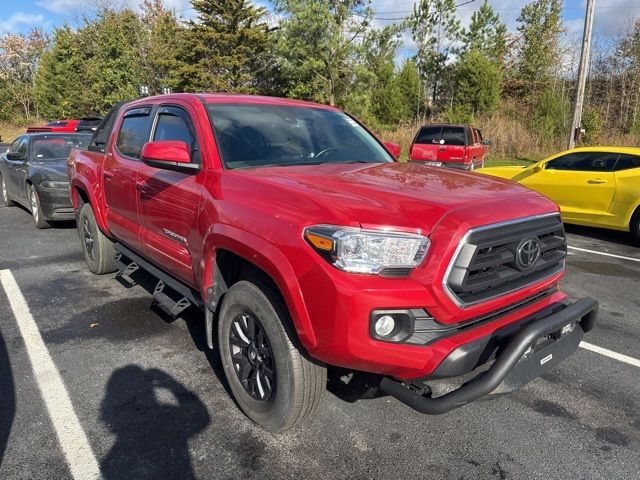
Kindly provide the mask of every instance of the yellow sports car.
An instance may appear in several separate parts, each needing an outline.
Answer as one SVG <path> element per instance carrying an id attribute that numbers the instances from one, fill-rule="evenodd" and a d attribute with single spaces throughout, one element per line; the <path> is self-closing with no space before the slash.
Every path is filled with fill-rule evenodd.
<path id="1" fill-rule="evenodd" d="M 630 231 L 636 240 L 640 242 L 640 148 L 612 147 L 585 147 L 564 151 L 526 167 L 511 166 L 481 168 L 478 172 L 516 181 L 546 196 L 556 202 L 560 207 L 563 219 L 566 223 Z"/>

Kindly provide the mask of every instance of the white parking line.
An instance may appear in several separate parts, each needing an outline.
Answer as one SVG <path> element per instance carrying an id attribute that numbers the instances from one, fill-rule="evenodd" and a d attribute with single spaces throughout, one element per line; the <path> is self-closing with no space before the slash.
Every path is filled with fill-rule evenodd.
<path id="1" fill-rule="evenodd" d="M 618 353 L 614 351 L 591 344 L 584 341 L 580 343 L 580 347 L 585 349 L 608 357 L 628 364 L 640 368 L 640 360 L 623 354 Z"/>
<path id="2" fill-rule="evenodd" d="M 597 251 L 571 246 L 566 247 L 571 250 L 574 250 L 593 254 L 611 257 L 621 259 L 638 262 L 640 262 L 640 258 L 629 257 L 620 255 Z"/>
<path id="3" fill-rule="evenodd" d="M 38 387 L 43 398 L 54 428 L 74 479 L 100 479 L 101 475 L 98 463 L 76 415 L 63 381 L 47 349 L 27 304 L 10 270 L 0 270 L 0 281 L 5 291 L 25 344 Z"/>

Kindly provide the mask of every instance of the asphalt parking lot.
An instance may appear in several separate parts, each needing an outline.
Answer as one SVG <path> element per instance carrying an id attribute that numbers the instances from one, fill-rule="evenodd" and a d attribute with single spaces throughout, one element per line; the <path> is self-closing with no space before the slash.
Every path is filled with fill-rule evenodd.
<path id="1" fill-rule="evenodd" d="M 141 285 L 127 289 L 110 275 L 96 277 L 86 270 L 73 224 L 45 231 L 35 230 L 30 214 L 19 208 L 0 208 L 0 264 L 4 289 L 0 287 L 0 479 L 80 478 L 95 464 L 104 478 L 262 478 L 325 478 L 550 479 L 640 479 L 640 363 L 632 361 L 640 358 L 640 251 L 625 234 L 569 227 L 570 252 L 564 289 L 573 297 L 590 295 L 602 302 L 599 324 L 585 341 L 607 350 L 602 353 L 583 348 L 547 375 L 514 394 L 472 404 L 444 416 L 422 416 L 389 397 L 355 401 L 334 372 L 317 419 L 295 431 L 273 437 L 250 423 L 238 410 L 226 391 L 216 353 L 205 350 L 204 325 L 197 312 L 171 323 L 150 308 L 151 297 Z M 31 364 L 19 323 L 29 311 L 46 346 L 39 365 Z M 66 389 L 72 412 L 65 403 L 45 406 L 37 381 L 46 389 Z M 7 295 L 7 279 L 12 277 L 28 308 L 17 317 Z M 63 451 L 54 427 L 71 414 L 79 424 L 62 426 L 72 443 Z M 71 472 L 65 459 L 71 456 L 89 469 Z M 65 386 L 52 382 L 51 365 L 56 367 Z"/>

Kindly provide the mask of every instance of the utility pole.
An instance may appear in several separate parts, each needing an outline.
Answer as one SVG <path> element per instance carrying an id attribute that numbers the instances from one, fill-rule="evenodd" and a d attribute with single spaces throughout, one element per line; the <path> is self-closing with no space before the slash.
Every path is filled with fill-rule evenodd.
<path id="1" fill-rule="evenodd" d="M 580 137 L 581 133 L 582 114 L 584 99 L 586 81 L 589 68 L 589 62 L 591 41 L 593 22 L 595 0 L 587 0 L 586 12 L 579 69 L 578 74 L 578 80 L 575 104 L 572 126 L 569 137 L 568 148 L 571 149 L 575 147 L 576 139 Z"/>

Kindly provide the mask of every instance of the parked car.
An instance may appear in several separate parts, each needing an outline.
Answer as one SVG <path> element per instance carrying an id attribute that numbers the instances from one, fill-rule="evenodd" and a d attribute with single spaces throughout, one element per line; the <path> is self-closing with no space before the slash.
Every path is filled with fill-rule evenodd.
<path id="1" fill-rule="evenodd" d="M 87 146 L 91 136 L 83 134 L 38 133 L 36 134 L 23 134 L 14 140 L 6 153 L 0 155 L 0 178 L 4 206 L 11 206 L 18 203 L 31 210 L 36 227 L 41 229 L 50 227 L 54 221 L 71 220 L 75 218 L 69 195 L 69 186 L 66 168 L 66 161 L 72 148 Z"/>
<path id="2" fill-rule="evenodd" d="M 43 126 L 33 126 L 27 128 L 26 133 L 53 132 L 61 133 L 64 132 L 75 132 L 77 127 L 80 122 L 79 120 L 57 120 L 49 122 Z"/>
<path id="3" fill-rule="evenodd" d="M 81 119 L 77 125 L 76 130 L 78 132 L 92 133 L 95 131 L 102 120 L 102 117 L 95 116 L 93 117 L 85 117 Z"/>
<path id="4" fill-rule="evenodd" d="M 73 149 L 68 163 L 72 202 L 77 212 L 80 242 L 89 271 L 100 274 L 117 270 L 124 281 L 140 268 L 159 279 L 152 298 L 172 318 L 193 304 L 202 309 L 208 347 L 212 348 L 215 337 L 230 390 L 246 416 L 273 432 L 294 426 L 316 410 L 326 386 L 326 364 L 377 374 L 382 389 L 418 411 L 434 414 L 447 412 L 486 395 L 513 391 L 571 355 L 597 319 L 597 301 L 585 297 L 573 303 L 557 287 L 565 269 L 566 241 L 557 206 L 545 197 L 514 183 L 470 173 L 397 162 L 389 150 L 359 122 L 334 107 L 283 99 L 215 94 L 176 94 L 138 99 L 114 109 L 93 136 L 87 150 Z M 472 373 L 478 376 L 443 396 L 430 396 L 430 381 Z M 493 360 L 492 366 L 480 374 L 478 368 Z"/>
<path id="5" fill-rule="evenodd" d="M 511 179 L 545 195 L 560 206 L 563 220 L 567 223 L 612 229 L 631 232 L 636 241 L 640 242 L 640 148 L 606 147 L 584 147 L 561 152 L 526 167 L 520 166 L 483 168 L 480 173 Z"/>
<path id="6" fill-rule="evenodd" d="M 491 142 L 483 139 L 481 131 L 474 127 L 469 125 L 439 124 L 430 124 L 422 127 L 417 133 L 410 147 L 409 156 L 409 161 L 422 162 L 431 166 L 441 166 L 466 170 L 473 170 L 484 166 L 487 149 Z"/>

